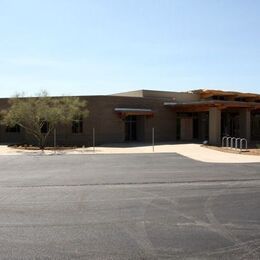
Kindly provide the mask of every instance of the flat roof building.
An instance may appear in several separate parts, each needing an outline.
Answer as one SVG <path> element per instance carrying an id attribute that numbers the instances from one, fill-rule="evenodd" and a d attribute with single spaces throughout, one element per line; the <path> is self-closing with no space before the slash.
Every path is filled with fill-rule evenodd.
<path id="1" fill-rule="evenodd" d="M 95 138 L 97 144 L 129 142 L 151 142 L 152 128 L 155 128 L 155 138 L 156 142 L 166 142 L 183 141 L 187 142 L 208 140 L 210 144 L 217 145 L 221 143 L 222 136 L 227 135 L 246 138 L 249 141 L 260 141 L 260 94 L 246 93 L 215 90 L 201 90 L 203 89 L 187 92 L 177 92 L 146 90 L 140 90 L 109 95 L 99 96 L 80 96 L 80 98 L 88 102 L 89 116 L 78 123 L 64 126 L 57 127 L 57 145 L 81 145 L 92 146 L 92 129 L 95 128 Z M 31 144 L 35 141 L 18 127 L 14 128 L 9 128 L 0 124 L 0 143 L 14 144 L 15 143 L 26 143 Z M 0 109 L 6 109 L 8 106 L 8 98 L 0 98 Z M 53 143 L 50 136 L 49 143 Z"/>

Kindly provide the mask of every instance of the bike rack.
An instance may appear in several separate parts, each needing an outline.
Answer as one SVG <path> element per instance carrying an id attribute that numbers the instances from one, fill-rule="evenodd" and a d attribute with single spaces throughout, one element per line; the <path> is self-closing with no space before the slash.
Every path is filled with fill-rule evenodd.
<path id="1" fill-rule="evenodd" d="M 226 143 L 226 147 L 229 148 L 230 147 L 231 149 L 231 141 L 232 137 L 227 137 Z"/>
<path id="2" fill-rule="evenodd" d="M 237 150 L 238 149 L 239 149 L 241 153 L 243 150 L 246 151 L 248 150 L 248 143 L 246 138 L 239 138 L 228 136 L 224 136 L 222 139 L 222 147 L 224 147 Z"/>
<path id="3" fill-rule="evenodd" d="M 233 149 L 235 144 L 236 137 L 232 137 L 230 143 L 230 148 Z"/>
<path id="4" fill-rule="evenodd" d="M 247 140 L 246 138 L 241 138 L 240 143 L 240 151 L 243 151 L 243 141 L 245 144 L 245 151 L 249 150 L 248 149 L 248 145 Z"/>
<path id="5" fill-rule="evenodd" d="M 226 140 L 228 137 L 229 136 L 224 136 L 222 139 L 222 147 L 224 147 L 224 144 Z"/>
<path id="6" fill-rule="evenodd" d="M 238 142 L 240 142 L 241 138 L 236 138 L 235 143 L 235 149 L 238 149 Z"/>

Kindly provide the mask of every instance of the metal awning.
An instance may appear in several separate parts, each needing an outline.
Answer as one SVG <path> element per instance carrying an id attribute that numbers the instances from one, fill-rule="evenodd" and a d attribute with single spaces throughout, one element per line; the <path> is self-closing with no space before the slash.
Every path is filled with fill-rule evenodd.
<path id="1" fill-rule="evenodd" d="M 122 116 L 135 115 L 141 115 L 150 116 L 154 114 L 153 110 L 152 109 L 142 108 L 115 108 L 114 111 L 120 115 Z"/>

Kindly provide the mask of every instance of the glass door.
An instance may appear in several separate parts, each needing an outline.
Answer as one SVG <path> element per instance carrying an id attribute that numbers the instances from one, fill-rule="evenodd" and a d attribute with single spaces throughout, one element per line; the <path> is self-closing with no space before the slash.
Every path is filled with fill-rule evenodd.
<path id="1" fill-rule="evenodd" d="M 137 139 L 137 133 L 136 120 L 136 116 L 127 116 L 125 119 L 125 141 L 136 141 Z"/>

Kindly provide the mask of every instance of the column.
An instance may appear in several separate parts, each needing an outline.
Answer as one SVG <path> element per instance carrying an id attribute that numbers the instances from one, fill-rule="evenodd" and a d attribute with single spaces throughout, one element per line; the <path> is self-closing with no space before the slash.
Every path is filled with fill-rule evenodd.
<path id="1" fill-rule="evenodd" d="M 240 122 L 239 121 L 240 129 L 240 137 L 242 138 L 246 138 L 248 142 L 250 142 L 251 134 L 251 113 L 250 109 L 245 108 L 240 110 L 240 118 L 239 116 Z"/>
<path id="2" fill-rule="evenodd" d="M 209 109 L 209 144 L 214 145 L 219 145 L 221 142 L 221 110 L 215 107 L 213 107 Z"/>

